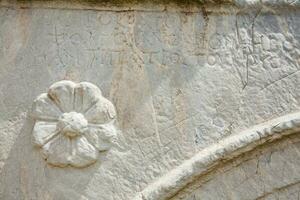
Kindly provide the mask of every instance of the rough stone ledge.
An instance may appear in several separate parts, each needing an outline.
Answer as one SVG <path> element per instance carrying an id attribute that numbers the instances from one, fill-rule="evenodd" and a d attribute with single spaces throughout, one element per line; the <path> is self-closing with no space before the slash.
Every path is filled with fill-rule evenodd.
<path id="1" fill-rule="evenodd" d="M 201 151 L 194 156 L 153 183 L 146 188 L 137 195 L 134 200 L 161 200 L 171 197 L 190 183 L 196 178 L 204 174 L 220 162 L 232 159 L 242 154 L 250 151 L 258 146 L 281 138 L 288 135 L 299 133 L 300 129 L 300 112 L 292 114 L 286 115 L 256 126 L 249 130 L 244 131 L 239 134 L 230 136 L 220 141 Z"/>
<path id="2" fill-rule="evenodd" d="M 175 8 L 183 9 L 186 12 L 201 11 L 203 8 L 203 6 L 210 8 L 223 8 L 231 10 L 233 6 L 233 8 L 243 9 L 254 8 L 259 8 L 263 7 L 268 8 L 300 8 L 300 0 L 0 0 L 0 7 L 15 8 L 36 8 L 59 9 L 78 9 L 82 10 L 117 11 L 128 11 L 132 10 L 153 11 L 162 11 L 171 10 Z"/>

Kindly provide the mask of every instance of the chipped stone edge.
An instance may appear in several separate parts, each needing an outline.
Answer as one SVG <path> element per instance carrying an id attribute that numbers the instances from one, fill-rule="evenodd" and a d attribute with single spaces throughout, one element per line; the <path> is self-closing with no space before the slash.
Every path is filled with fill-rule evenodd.
<path id="1" fill-rule="evenodd" d="M 258 7 L 262 6 L 277 7 L 299 7 L 300 5 L 300 0 L 233 0 L 233 4 L 239 7 Z"/>
<path id="2" fill-rule="evenodd" d="M 300 132 L 300 112 L 297 113 L 289 114 L 255 126 L 251 129 L 247 130 L 235 135 L 230 136 L 206 148 L 198 153 L 190 159 L 184 162 L 179 166 L 174 169 L 148 186 L 144 190 L 137 194 L 134 200 L 160 200 L 170 198 L 198 177 L 204 174 L 222 161 L 229 160 L 252 150 L 258 146 L 281 138 L 284 136 L 291 135 Z"/>
<path id="3" fill-rule="evenodd" d="M 172 0 L 168 1 L 144 0 L 139 1 L 127 0 L 114 0 L 110 1 L 104 0 L 33 0 L 25 0 L 21 1 L 13 0 L 0 0 L 0 7 L 14 9 L 59 9 L 82 10 L 105 11 L 111 12 L 140 11 L 146 12 L 169 11 L 198 12 L 202 12 L 204 8 L 210 11 L 219 12 L 217 11 L 234 13 L 236 9 L 251 9 L 264 8 L 268 9 L 287 8 L 300 8 L 300 0 L 220 0 L 191 0 L 186 2 L 183 0 Z"/>

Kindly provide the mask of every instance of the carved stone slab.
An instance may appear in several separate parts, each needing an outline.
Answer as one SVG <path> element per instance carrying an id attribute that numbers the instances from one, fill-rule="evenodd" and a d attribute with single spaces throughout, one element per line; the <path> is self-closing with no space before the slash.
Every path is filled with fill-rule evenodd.
<path id="1" fill-rule="evenodd" d="M 190 159 L 184 162 L 179 166 L 166 174 L 155 182 L 151 184 L 136 196 L 134 200 L 158 200 L 169 199 L 196 179 L 212 170 L 217 164 L 234 159 L 240 155 L 247 153 L 258 147 L 282 138 L 289 135 L 299 135 L 300 127 L 300 112 L 292 114 L 286 115 L 255 126 L 250 129 L 229 137 L 217 142 L 209 147 L 198 153 Z M 296 169 L 298 169 L 297 165 L 295 163 Z M 299 177 L 295 175 L 294 179 Z"/>
<path id="2" fill-rule="evenodd" d="M 19 1 L 3 0 L 0 5 L 0 199 L 64 200 L 132 200 L 137 196 L 147 200 L 168 198 L 183 190 L 190 191 L 189 185 L 224 160 L 229 158 L 229 162 L 236 162 L 232 155 L 249 154 L 248 148 L 262 145 L 271 150 L 273 146 L 261 144 L 264 140 L 285 136 L 281 139 L 297 136 L 285 134 L 298 130 L 293 118 L 269 124 L 271 120 L 300 110 L 300 22 L 299 1 L 287 0 L 232 0 L 232 4 L 246 5 L 245 9 L 223 3 L 194 5 L 154 4 L 143 1 L 133 5 L 121 4 L 117 7 L 100 4 L 101 0 L 93 1 L 89 0 Z M 205 186 L 189 195 L 187 200 L 210 199 L 234 199 L 232 190 L 247 183 L 237 178 L 224 178 L 224 183 L 218 181 L 204 194 Z M 291 174 L 291 168 L 298 169 L 300 159 L 293 152 L 300 152 L 300 143 L 293 151 L 278 155 L 288 155 L 290 168 L 280 168 L 287 159 L 281 159 L 272 169 L 282 175 L 278 178 L 289 184 L 299 180 L 298 173 Z M 117 119 L 104 104 L 92 104 L 97 96 L 104 103 L 109 94 L 117 111 Z M 264 122 L 270 128 L 275 127 L 271 132 L 258 129 L 260 133 L 248 129 Z M 89 85 L 84 87 L 80 80 L 96 83 L 101 88 L 102 96 Z M 26 117 L 33 101 L 41 92 L 46 92 L 36 100 L 32 114 L 34 119 Z M 245 199 L 256 199 L 245 195 L 251 190 L 242 188 L 241 193 Z M 282 131 L 275 130 L 294 123 L 292 130 Z M 268 185 L 253 180 L 255 188 L 263 188 Z M 73 80 L 53 85 L 48 93 L 47 88 L 57 80 Z M 252 167 L 236 167 L 241 171 L 252 173 Z M 216 195 L 218 189 L 228 196 Z M 273 175 L 269 183 L 277 183 Z M 81 87 L 83 95 L 78 95 Z M 268 189 L 263 194 L 273 191 Z M 274 184 L 275 188 L 282 188 Z"/>
<path id="3" fill-rule="evenodd" d="M 96 86 L 87 82 L 82 82 L 77 84 L 71 81 L 59 81 L 50 86 L 48 93 L 41 94 L 34 102 L 32 112 L 32 116 L 36 121 L 33 130 L 33 141 L 36 146 L 41 148 L 42 154 L 45 160 L 50 164 L 61 167 L 65 167 L 69 165 L 75 167 L 85 167 L 97 161 L 99 152 L 108 150 L 111 146 L 112 139 L 116 137 L 116 130 L 113 124 L 116 114 L 113 104 L 108 100 L 102 96 L 100 89 Z"/>

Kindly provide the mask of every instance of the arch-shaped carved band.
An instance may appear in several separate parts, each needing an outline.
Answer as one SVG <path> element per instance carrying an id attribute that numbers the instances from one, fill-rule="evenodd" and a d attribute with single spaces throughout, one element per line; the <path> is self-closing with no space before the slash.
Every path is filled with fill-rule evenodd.
<path id="1" fill-rule="evenodd" d="M 219 163 L 219 162 L 232 159 L 244 153 L 251 151 L 256 147 L 265 143 L 280 139 L 284 136 L 294 134 L 300 132 L 300 113 L 294 113 L 267 122 L 253 127 L 252 129 L 244 131 L 239 134 L 233 135 L 224 139 L 213 145 L 201 151 L 194 156 L 147 187 L 136 196 L 134 200 L 159 200 L 166 199 L 174 195 L 198 177 L 207 172 Z"/>

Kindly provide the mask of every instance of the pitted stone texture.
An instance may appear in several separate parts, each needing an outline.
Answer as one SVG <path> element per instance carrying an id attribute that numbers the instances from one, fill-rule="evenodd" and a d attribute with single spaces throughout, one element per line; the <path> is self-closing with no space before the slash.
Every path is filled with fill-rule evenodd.
<path id="1" fill-rule="evenodd" d="M 82 135 L 82 134 L 87 127 L 88 125 L 88 123 L 84 116 L 80 113 L 75 112 L 71 112 L 69 113 L 64 113 L 59 117 L 56 129 L 61 131 L 62 133 L 71 138 Z"/>
<path id="2" fill-rule="evenodd" d="M 285 8 L 268 9 L 264 7 L 239 9 L 225 6 L 207 6 L 183 8 L 171 6 L 156 10 L 147 5 L 141 5 L 136 9 L 132 7 L 124 7 L 118 10 L 110 7 L 82 10 L 80 6 L 75 9 L 56 9 L 51 0 L 51 9 L 38 7 L 45 1 L 30 1 L 27 8 L 15 6 L 0 8 L 0 103 L 1 137 L 5 137 L 0 148 L 5 149 L 0 188 L 3 192 L 0 199 L 47 199 L 132 200 L 136 194 L 185 161 L 217 141 L 255 125 L 286 114 L 300 110 L 299 36 L 300 18 L 298 10 Z M 84 80 L 94 83 L 101 88 L 103 95 L 112 101 L 118 113 L 118 127 L 122 132 L 122 141 L 117 148 L 99 155 L 101 161 L 80 170 L 69 168 L 54 168 L 46 163 L 32 146 L 31 135 L 34 123 L 30 120 L 16 128 L 5 124 L 11 124 L 10 120 L 29 109 L 35 97 L 46 90 L 52 82 L 67 79 L 77 82 Z M 89 138 L 110 138 L 110 131 L 101 131 L 97 127 L 90 127 Z M 60 109 L 52 106 L 47 116 L 40 115 L 41 118 L 57 119 L 60 115 Z M 107 122 L 107 117 L 93 118 L 93 110 L 89 110 L 86 120 Z M 97 148 L 109 146 L 109 140 L 97 140 Z M 50 104 L 47 98 L 40 104 Z M 85 111 L 85 107 L 75 106 Z M 108 114 L 113 116 L 114 112 Z"/>
<path id="3" fill-rule="evenodd" d="M 171 199 L 169 200 L 210 200 L 221 199 L 244 200 L 273 200 L 277 199 L 284 200 L 298 200 L 300 192 L 300 156 L 299 152 L 300 148 L 300 137 L 298 136 L 281 141 L 262 148 L 259 148 L 250 154 L 241 157 L 231 162 L 226 163 L 221 167 L 216 170 L 197 180 Z"/>
<path id="4" fill-rule="evenodd" d="M 151 184 L 134 198 L 137 200 L 159 200 L 168 199 L 174 196 L 178 197 L 182 190 L 186 190 L 193 183 L 195 179 L 199 179 L 201 181 L 204 176 L 212 171 L 216 170 L 216 166 L 221 166 L 227 161 L 228 163 L 232 162 L 234 163 L 236 158 L 251 154 L 251 151 L 254 151 L 261 146 L 266 146 L 271 142 L 275 140 L 283 140 L 284 137 L 291 136 L 299 137 L 300 125 L 300 112 L 288 115 L 287 115 L 258 125 L 249 130 L 233 135 L 221 140 L 199 152 L 189 160 L 185 161 L 179 166 L 169 172 L 155 182 Z M 297 162 L 295 168 L 300 164 Z"/>
<path id="5" fill-rule="evenodd" d="M 42 152 L 45 159 L 48 163 L 60 167 L 64 167 L 69 165 L 75 167 L 85 167 L 97 161 L 98 157 L 98 151 L 104 151 L 110 148 L 112 138 L 116 137 L 116 130 L 113 124 L 115 117 L 115 110 L 113 105 L 101 95 L 101 91 L 94 85 L 90 83 L 84 82 L 77 84 L 70 81 L 61 81 L 51 85 L 48 94 L 41 94 L 35 101 L 33 107 L 32 115 L 36 122 L 33 129 L 34 144 L 42 148 Z"/>

